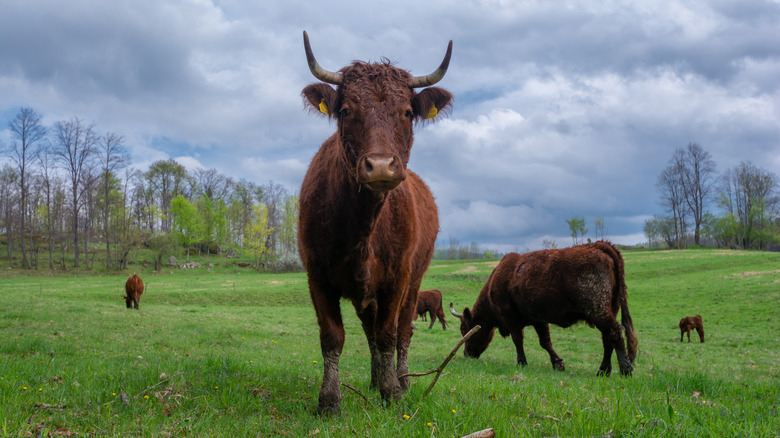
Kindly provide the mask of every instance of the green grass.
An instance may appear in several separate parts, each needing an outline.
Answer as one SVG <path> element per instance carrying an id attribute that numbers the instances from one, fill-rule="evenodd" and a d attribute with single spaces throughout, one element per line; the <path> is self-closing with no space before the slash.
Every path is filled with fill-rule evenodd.
<path id="1" fill-rule="evenodd" d="M 260 274 L 223 265 L 211 269 L 138 271 L 148 285 L 138 311 L 124 309 L 123 286 L 127 274 L 70 272 L 63 274 L 19 272 L 5 269 L 0 280 L 0 436 L 384 436 L 456 436 L 491 427 L 501 436 L 780 436 L 780 254 L 698 249 L 681 251 L 624 251 L 630 308 L 641 344 L 633 377 L 595 377 L 601 358 L 600 334 L 583 323 L 567 329 L 551 327 L 554 348 L 566 360 L 567 372 L 554 372 L 532 329 L 527 332 L 528 367 L 516 367 L 512 341 L 497 337 L 479 360 L 466 359 L 459 351 L 427 398 L 422 395 L 434 377 L 416 377 L 403 402 L 384 407 L 377 392 L 369 389 L 369 351 L 352 306 L 343 301 L 347 338 L 340 366 L 341 380 L 357 388 L 368 400 L 343 387 L 342 414 L 324 418 L 314 415 L 322 372 L 317 326 L 304 274 Z M 459 310 L 471 305 L 496 261 L 433 262 L 422 287 L 442 289 L 446 305 L 453 300 Z M 455 319 L 448 314 L 449 331 L 418 322 L 410 353 L 410 371 L 419 372 L 436 368 L 460 339 Z M 678 319 L 696 313 L 703 315 L 707 342 L 679 342 Z"/>

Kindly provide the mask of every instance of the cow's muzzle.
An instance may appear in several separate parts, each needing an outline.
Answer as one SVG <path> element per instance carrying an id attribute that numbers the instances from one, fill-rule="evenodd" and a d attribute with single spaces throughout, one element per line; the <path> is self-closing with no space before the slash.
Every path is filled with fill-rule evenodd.
<path id="1" fill-rule="evenodd" d="M 376 192 L 382 192 L 391 190 L 397 187 L 405 178 L 405 170 L 402 162 L 398 156 L 392 155 L 388 156 L 386 155 L 370 154 L 362 157 L 358 162 L 357 177 L 359 183 Z"/>

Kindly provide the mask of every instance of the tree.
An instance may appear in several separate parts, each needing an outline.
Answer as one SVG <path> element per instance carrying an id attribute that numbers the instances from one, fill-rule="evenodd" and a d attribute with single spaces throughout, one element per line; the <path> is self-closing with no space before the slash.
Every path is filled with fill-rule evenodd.
<path id="1" fill-rule="evenodd" d="M 75 259 L 74 266 L 79 268 L 79 216 L 84 192 L 83 181 L 89 169 L 90 161 L 94 158 L 96 141 L 93 125 L 85 125 L 83 121 L 77 118 L 73 118 L 69 121 L 60 121 L 55 124 L 55 143 L 53 149 L 53 154 L 60 163 L 70 178 L 72 227 Z"/>
<path id="2" fill-rule="evenodd" d="M 7 248 L 7 256 L 10 264 L 12 265 L 12 250 L 13 246 L 12 241 L 12 232 L 14 228 L 13 217 L 14 208 L 18 201 L 17 193 L 15 189 L 18 183 L 18 176 L 15 170 L 9 165 L 5 165 L 0 171 L 0 206 L 2 209 L 2 222 L 5 233 Z"/>
<path id="3" fill-rule="evenodd" d="M 677 149 L 673 155 L 671 164 L 677 169 L 677 175 L 680 179 L 680 186 L 682 190 L 682 196 L 690 212 L 694 222 L 694 238 L 695 244 L 700 245 L 700 229 L 705 213 L 705 209 L 716 183 L 716 165 L 710 154 L 699 145 L 695 143 L 689 143 L 686 147 Z"/>
<path id="4" fill-rule="evenodd" d="M 661 205 L 666 208 L 673 222 L 673 227 L 674 245 L 669 246 L 681 248 L 685 246 L 685 237 L 687 233 L 687 215 L 688 209 L 685 202 L 685 198 L 680 173 L 681 169 L 674 164 L 671 164 L 663 170 L 657 182 L 656 186 L 661 196 Z"/>
<path id="5" fill-rule="evenodd" d="M 204 233 L 204 223 L 196 207 L 182 195 L 178 195 L 170 201 L 170 209 L 173 220 L 173 231 L 178 236 L 180 243 L 187 249 L 187 262 L 189 259 L 190 247 L 194 244 L 199 242 L 203 239 Z"/>
<path id="6" fill-rule="evenodd" d="M 566 220 L 570 231 L 570 235 L 573 239 L 573 244 L 577 245 L 582 242 L 582 239 L 588 231 L 584 217 L 573 217 L 570 219 Z"/>
<path id="7" fill-rule="evenodd" d="M 599 216 L 594 219 L 594 225 L 595 229 L 594 232 L 596 240 L 605 240 L 606 236 L 606 228 L 604 218 L 603 216 Z"/>
<path id="8" fill-rule="evenodd" d="M 61 189 L 63 182 L 55 173 L 54 168 L 54 161 L 50 148 L 43 148 L 39 156 L 39 178 L 41 190 L 45 198 L 45 225 L 48 243 L 49 263 L 49 268 L 53 268 L 53 256 L 55 241 L 55 228 L 56 218 L 60 217 L 61 206 L 56 200 L 62 201 Z"/>
<path id="9" fill-rule="evenodd" d="M 299 207 L 299 195 L 293 195 L 286 198 L 283 203 L 282 210 L 282 219 L 278 235 L 282 250 L 282 255 L 292 256 L 297 254 L 297 223 Z"/>
<path id="10" fill-rule="evenodd" d="M 157 218 L 161 218 L 161 230 L 165 232 L 171 232 L 171 221 L 169 215 L 170 201 L 176 196 L 183 193 L 184 186 L 187 180 L 187 174 L 186 170 L 183 166 L 172 159 L 167 160 L 160 160 L 151 164 L 145 175 L 148 184 L 146 189 L 150 191 L 151 198 L 159 200 L 158 208 L 159 213 L 150 210 L 150 225 L 153 226 Z"/>
<path id="11" fill-rule="evenodd" d="M 20 233 L 22 256 L 22 266 L 26 269 L 31 268 L 28 260 L 26 243 L 27 229 L 26 223 L 27 217 L 27 204 L 28 188 L 30 179 L 31 165 L 37 158 L 42 147 L 41 143 L 46 135 L 46 129 L 41 122 L 41 116 L 31 108 L 21 108 L 13 120 L 8 123 L 13 140 L 9 146 L 3 148 L 4 155 L 8 156 L 16 168 L 18 176 L 20 203 Z"/>
<path id="12" fill-rule="evenodd" d="M 269 223 L 268 211 L 266 205 L 261 203 L 257 203 L 252 206 L 252 218 L 245 231 L 245 246 L 250 254 L 255 258 L 255 268 L 259 269 L 260 258 L 268 254 L 269 249 L 267 245 L 268 237 L 273 231 L 268 225 Z"/>
<path id="13" fill-rule="evenodd" d="M 654 214 L 653 218 L 646 220 L 644 224 L 643 230 L 649 241 L 649 246 L 654 247 L 653 243 L 659 239 L 663 240 L 668 247 L 676 247 L 678 239 L 676 231 L 676 222 L 672 217 L 655 215 Z"/>
<path id="14" fill-rule="evenodd" d="M 773 224 L 778 215 L 778 207 L 780 207 L 780 199 L 777 194 L 778 178 L 774 174 L 758 168 L 750 162 L 742 162 L 724 175 L 720 205 L 724 208 L 727 218 L 731 218 L 730 222 L 732 226 L 725 229 L 731 229 L 736 245 L 745 248 L 763 249 L 767 244 L 776 239 L 776 231 Z"/>
<path id="15" fill-rule="evenodd" d="M 100 163 L 102 175 L 101 180 L 101 188 L 103 200 L 102 211 L 103 226 L 104 230 L 106 247 L 106 266 L 109 270 L 111 266 L 111 251 L 110 247 L 111 237 L 109 226 L 109 214 L 112 208 L 109 199 L 111 190 L 115 188 L 118 180 L 112 177 L 115 172 L 123 168 L 129 163 L 130 159 L 129 153 L 124 146 L 124 138 L 114 133 L 109 132 L 102 136 L 99 141 L 100 155 Z"/>

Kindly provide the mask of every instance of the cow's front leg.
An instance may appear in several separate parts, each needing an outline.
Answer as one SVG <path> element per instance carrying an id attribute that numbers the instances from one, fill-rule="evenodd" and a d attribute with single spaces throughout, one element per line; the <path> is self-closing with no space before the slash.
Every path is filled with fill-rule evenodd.
<path id="1" fill-rule="evenodd" d="M 322 385 L 319 395 L 317 412 L 321 415 L 337 413 L 340 409 L 341 398 L 338 365 L 344 342 L 345 334 L 337 294 L 334 299 L 322 293 L 318 294 L 312 292 L 312 299 L 317 315 L 320 332 L 320 339 L 324 371 Z"/>
<path id="2" fill-rule="evenodd" d="M 374 306 L 368 306 L 368 307 L 357 313 L 361 321 L 362 327 L 366 337 L 369 349 L 371 361 L 371 375 L 370 388 L 373 389 L 377 388 L 378 384 L 378 380 L 377 371 L 379 367 L 379 356 L 376 342 L 375 329 L 375 322 L 376 314 Z"/>
<path id="3" fill-rule="evenodd" d="M 511 337 L 516 348 L 517 360 L 518 365 L 526 366 L 528 363 L 524 351 L 523 340 L 524 336 L 523 329 L 524 328 L 515 326 L 510 330 Z"/>
<path id="4" fill-rule="evenodd" d="M 602 376 L 607 376 L 611 374 L 612 369 L 611 362 L 611 358 L 613 350 L 612 342 L 609 338 L 608 331 L 602 331 L 603 357 L 602 361 L 599 368 L 597 375 Z"/>
<path id="5" fill-rule="evenodd" d="M 563 371 L 565 370 L 565 364 L 562 358 L 557 355 L 552 346 L 549 328 L 549 324 L 543 323 L 545 324 L 535 324 L 534 327 L 539 339 L 540 346 L 549 354 L 553 369 Z"/>

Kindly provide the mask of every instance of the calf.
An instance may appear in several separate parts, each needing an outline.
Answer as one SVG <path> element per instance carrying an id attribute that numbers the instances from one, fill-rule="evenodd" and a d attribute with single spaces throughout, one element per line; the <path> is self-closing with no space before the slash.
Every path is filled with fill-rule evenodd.
<path id="1" fill-rule="evenodd" d="M 421 290 L 418 294 L 415 319 L 416 320 L 418 316 L 422 316 L 423 321 L 425 321 L 425 315 L 430 313 L 431 320 L 429 328 L 430 330 L 432 328 L 437 318 L 438 318 L 441 323 L 443 330 L 446 330 L 446 322 L 443 310 L 442 301 L 442 293 L 438 290 Z"/>
<path id="2" fill-rule="evenodd" d="M 128 278 L 125 285 L 126 295 L 123 297 L 126 301 L 126 307 L 138 309 L 140 297 L 144 290 L 144 286 L 143 282 L 139 276 L 134 274 Z"/>
<path id="3" fill-rule="evenodd" d="M 694 329 L 696 330 L 700 338 L 700 342 L 703 343 L 705 342 L 704 338 L 703 319 L 699 314 L 694 316 L 687 316 L 681 319 L 679 323 L 679 327 L 681 332 L 681 342 L 683 342 L 683 338 L 685 334 L 687 334 L 689 343 L 690 341 L 690 332 Z"/>

